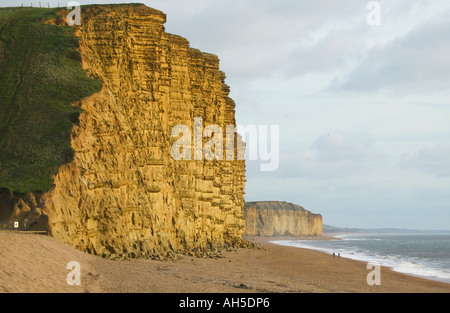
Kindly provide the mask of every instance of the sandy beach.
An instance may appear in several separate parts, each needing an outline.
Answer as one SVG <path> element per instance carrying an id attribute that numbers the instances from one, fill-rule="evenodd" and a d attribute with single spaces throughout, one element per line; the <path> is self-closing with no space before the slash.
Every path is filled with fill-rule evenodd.
<path id="1" fill-rule="evenodd" d="M 209 258 L 185 257 L 176 261 L 132 260 L 112 261 L 84 253 L 59 242 L 52 237 L 40 235 L 0 232 L 0 293 L 19 292 L 31 293 L 38 292 L 62 293 L 81 292 L 108 293 L 112 292 L 123 293 L 186 293 L 241 293 L 271 293 L 275 292 L 290 293 L 420 293 L 450 293 L 450 284 L 409 276 L 394 272 L 387 268 L 381 269 L 381 286 L 369 286 L 366 282 L 367 274 L 371 271 L 366 269 L 366 263 L 348 259 L 335 257 L 318 251 L 282 246 L 268 242 L 274 238 L 247 238 L 261 245 L 262 249 L 241 249 L 230 252 L 225 252 L 218 258 Z M 66 278 L 70 271 L 66 267 L 70 261 L 78 261 L 81 267 L 81 285 L 71 286 L 67 284 Z"/>

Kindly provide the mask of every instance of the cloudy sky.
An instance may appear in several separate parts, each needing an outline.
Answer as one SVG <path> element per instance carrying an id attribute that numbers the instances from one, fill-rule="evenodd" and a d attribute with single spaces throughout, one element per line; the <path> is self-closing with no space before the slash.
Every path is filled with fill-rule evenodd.
<path id="1" fill-rule="evenodd" d="M 425 229 L 450 229 L 450 2 L 446 0 L 398 0 L 380 1 L 380 25 L 370 25 L 376 11 L 364 0 L 159 0 L 149 1 L 142 2 L 167 14 L 166 31 L 188 38 L 192 47 L 220 56 L 222 70 L 227 74 L 226 82 L 231 88 L 231 96 L 236 102 L 237 123 L 243 125 L 279 125 L 279 165 L 276 171 L 264 172 L 260 170 L 260 160 L 247 162 L 246 200 L 284 200 L 298 204 L 313 212 L 322 214 L 326 224 L 344 227 L 395 227 Z M 4 2 L 0 5 L 20 5 L 23 1 Z M 94 3 L 128 2 L 99 0 Z M 78 1 L 86 5 L 92 1 Z"/>

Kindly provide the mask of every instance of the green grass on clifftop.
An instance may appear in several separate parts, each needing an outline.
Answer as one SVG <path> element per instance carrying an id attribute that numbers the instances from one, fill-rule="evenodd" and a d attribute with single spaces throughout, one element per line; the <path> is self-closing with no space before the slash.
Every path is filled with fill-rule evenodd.
<path id="1" fill-rule="evenodd" d="M 77 122 L 81 109 L 70 104 L 100 90 L 102 83 L 88 77 L 81 66 L 79 53 L 77 49 L 79 44 L 78 39 L 74 34 L 74 28 L 67 26 L 58 26 L 46 24 L 40 21 L 55 16 L 55 9 L 7 8 L 0 8 L 0 188 L 8 188 L 16 192 L 44 191 L 50 189 L 53 185 L 52 177 L 61 165 L 72 161 L 74 153 L 70 145 L 70 136 L 72 128 Z"/>

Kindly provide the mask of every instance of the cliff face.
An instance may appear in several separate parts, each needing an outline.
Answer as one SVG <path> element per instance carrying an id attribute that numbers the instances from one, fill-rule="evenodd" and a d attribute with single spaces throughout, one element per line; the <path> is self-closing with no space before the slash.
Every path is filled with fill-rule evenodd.
<path id="1" fill-rule="evenodd" d="M 159 258 L 184 253 L 201 254 L 240 242 L 244 228 L 243 207 L 244 203 L 245 161 L 211 160 L 174 160 L 171 154 L 172 145 L 178 138 L 170 136 L 172 128 L 177 125 L 186 125 L 193 131 L 195 117 L 202 117 L 203 127 L 212 124 L 219 125 L 225 130 L 225 125 L 235 125 L 235 103 L 228 97 L 229 87 L 224 83 L 225 75 L 219 69 L 219 58 L 190 48 L 187 39 L 164 32 L 165 15 L 161 12 L 144 6 L 91 6 L 82 10 L 82 24 L 77 30 L 80 40 L 83 66 L 91 76 L 103 82 L 102 91 L 78 103 L 84 111 L 80 116 L 79 125 L 72 130 L 72 146 L 75 151 L 74 161 L 60 168 L 55 178 L 55 188 L 41 197 L 43 209 L 49 220 L 49 230 L 52 236 L 81 250 L 106 257 L 148 257 Z M 234 134 L 235 148 L 239 139 Z M 211 138 L 202 138 L 204 143 Z"/>
<path id="2" fill-rule="evenodd" d="M 254 236 L 318 236 L 322 234 L 322 216 L 319 214 L 314 214 L 306 210 L 300 206 L 285 202 L 269 201 L 261 202 L 247 202 L 245 210 L 245 235 Z"/>

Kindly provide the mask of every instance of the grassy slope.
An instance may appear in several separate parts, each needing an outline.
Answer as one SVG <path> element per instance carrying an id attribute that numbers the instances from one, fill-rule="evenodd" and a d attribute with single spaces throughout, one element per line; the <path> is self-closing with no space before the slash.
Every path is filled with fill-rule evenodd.
<path id="1" fill-rule="evenodd" d="M 56 173 L 60 166 L 71 161 L 74 155 L 70 145 L 71 128 L 77 122 L 81 109 L 70 104 L 75 101 L 88 96 L 100 90 L 101 83 L 86 76 L 86 72 L 81 67 L 78 45 L 78 38 L 73 35 L 74 29 L 67 26 L 58 26 L 41 23 L 42 19 L 54 17 L 55 9 L 16 9 L 12 11 L 0 8 L 0 188 L 8 188 L 17 192 L 42 191 L 50 189 L 53 184 L 52 175 Z"/>

